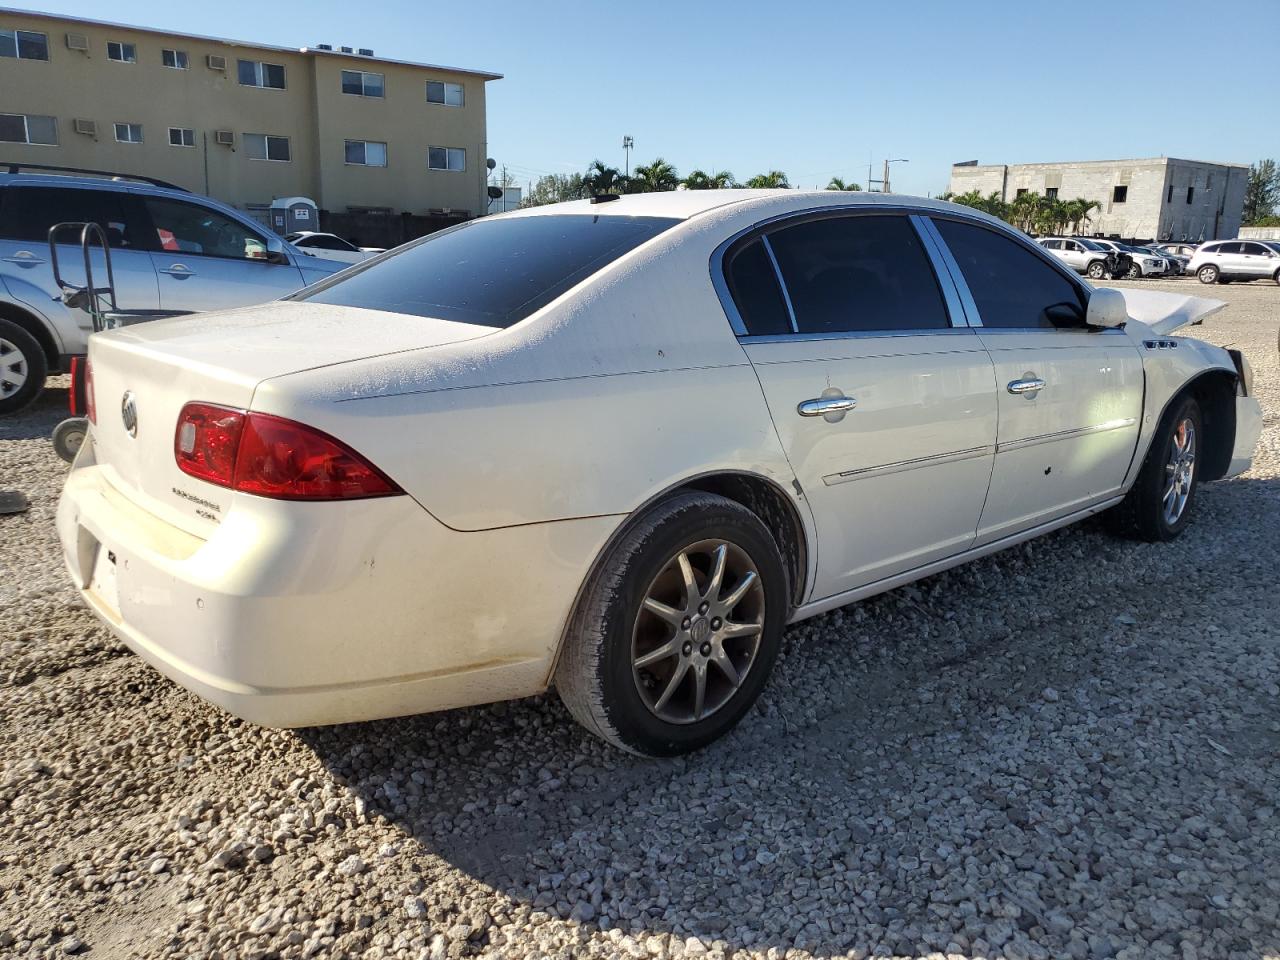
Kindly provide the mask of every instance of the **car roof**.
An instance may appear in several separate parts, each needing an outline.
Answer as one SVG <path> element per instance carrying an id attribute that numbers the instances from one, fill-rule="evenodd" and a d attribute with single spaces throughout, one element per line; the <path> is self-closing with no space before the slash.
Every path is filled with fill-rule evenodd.
<path id="1" fill-rule="evenodd" d="M 30 186 L 72 188 L 88 188 L 111 191 L 132 192 L 183 199 L 209 199 L 182 189 L 162 187 L 142 181 L 124 178 L 70 174 L 23 172 L 18 173 L 0 172 L 0 186 Z"/>

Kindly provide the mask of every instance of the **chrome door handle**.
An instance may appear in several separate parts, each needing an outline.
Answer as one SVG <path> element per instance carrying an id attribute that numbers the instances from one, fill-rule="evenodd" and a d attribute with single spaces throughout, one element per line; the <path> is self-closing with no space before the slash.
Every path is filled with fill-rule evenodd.
<path id="1" fill-rule="evenodd" d="M 1043 379 L 1033 377 L 1031 378 L 1019 379 L 1010 382 L 1007 387 L 1009 393 L 1017 395 L 1036 393 L 1044 388 L 1046 384 Z"/>
<path id="2" fill-rule="evenodd" d="M 191 270 L 183 264 L 174 264 L 169 267 L 162 269 L 159 272 L 178 278 L 184 278 L 195 275 L 195 272 Z"/>
<path id="3" fill-rule="evenodd" d="M 841 395 L 809 399 L 798 404 L 797 411 L 803 417 L 816 417 L 831 414 L 842 414 L 855 408 L 857 403 L 856 399 Z"/>
<path id="4" fill-rule="evenodd" d="M 3 258 L 4 262 L 16 264 L 20 266 L 33 266 L 47 262 L 45 259 L 37 257 L 29 253 L 24 255 L 17 255 Z"/>

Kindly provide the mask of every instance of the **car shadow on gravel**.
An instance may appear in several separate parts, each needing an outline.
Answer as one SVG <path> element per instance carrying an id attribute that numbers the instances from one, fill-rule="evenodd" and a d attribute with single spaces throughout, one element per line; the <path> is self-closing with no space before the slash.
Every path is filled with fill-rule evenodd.
<path id="1" fill-rule="evenodd" d="M 755 950 L 802 948 L 818 956 L 886 956 L 936 951 L 976 955 L 1113 957 L 1127 946 L 1141 955 L 1257 956 L 1280 948 L 1276 882 L 1266 864 L 1280 863 L 1280 834 L 1273 813 L 1280 754 L 1280 618 L 1259 618 L 1256 611 L 1275 608 L 1280 481 L 1261 478 L 1203 487 L 1196 522 L 1176 546 L 1117 541 L 1092 521 L 791 628 L 775 674 L 753 715 L 723 741 L 692 757 L 662 762 L 638 760 L 611 750 L 581 731 L 553 695 L 409 719 L 297 732 L 369 818 L 386 818 L 412 843 L 398 853 L 420 865 L 445 861 L 462 885 L 500 894 L 511 907 L 573 922 L 582 943 L 613 927 L 650 944 L 653 936 Z M 473 917 L 465 952 L 482 952 L 489 936 Z"/>
<path id="2" fill-rule="evenodd" d="M 54 377 L 40 395 L 18 415 L 0 416 L 0 440 L 49 439 L 55 426 L 69 415 L 69 377 Z"/>

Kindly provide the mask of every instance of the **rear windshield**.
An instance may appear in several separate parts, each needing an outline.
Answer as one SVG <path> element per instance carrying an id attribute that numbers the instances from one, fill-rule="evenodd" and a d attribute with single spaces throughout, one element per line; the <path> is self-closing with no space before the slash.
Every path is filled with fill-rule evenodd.
<path id="1" fill-rule="evenodd" d="M 548 215 L 472 221 L 425 238 L 378 262 L 297 293 L 291 299 L 437 318 L 494 327 L 506 327 L 517 323 L 584 279 L 642 243 L 681 222 L 672 218 L 574 215 Z"/>

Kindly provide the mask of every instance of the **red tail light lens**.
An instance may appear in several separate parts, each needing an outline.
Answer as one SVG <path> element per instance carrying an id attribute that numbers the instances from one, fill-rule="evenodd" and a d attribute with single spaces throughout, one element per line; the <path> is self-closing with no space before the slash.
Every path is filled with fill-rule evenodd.
<path id="1" fill-rule="evenodd" d="M 302 500 L 332 500 L 366 498 L 398 494 L 404 491 L 361 456 L 327 434 L 291 420 L 265 414 L 239 411 L 210 404 L 188 403 L 181 412 L 175 437 L 175 459 L 185 473 L 238 491 L 279 499 Z"/>
<path id="2" fill-rule="evenodd" d="M 96 409 L 92 368 L 91 361 L 86 357 L 84 361 L 84 383 L 86 416 L 90 422 L 96 425 Z M 72 397 L 74 397 L 75 392 L 73 379 Z"/>

